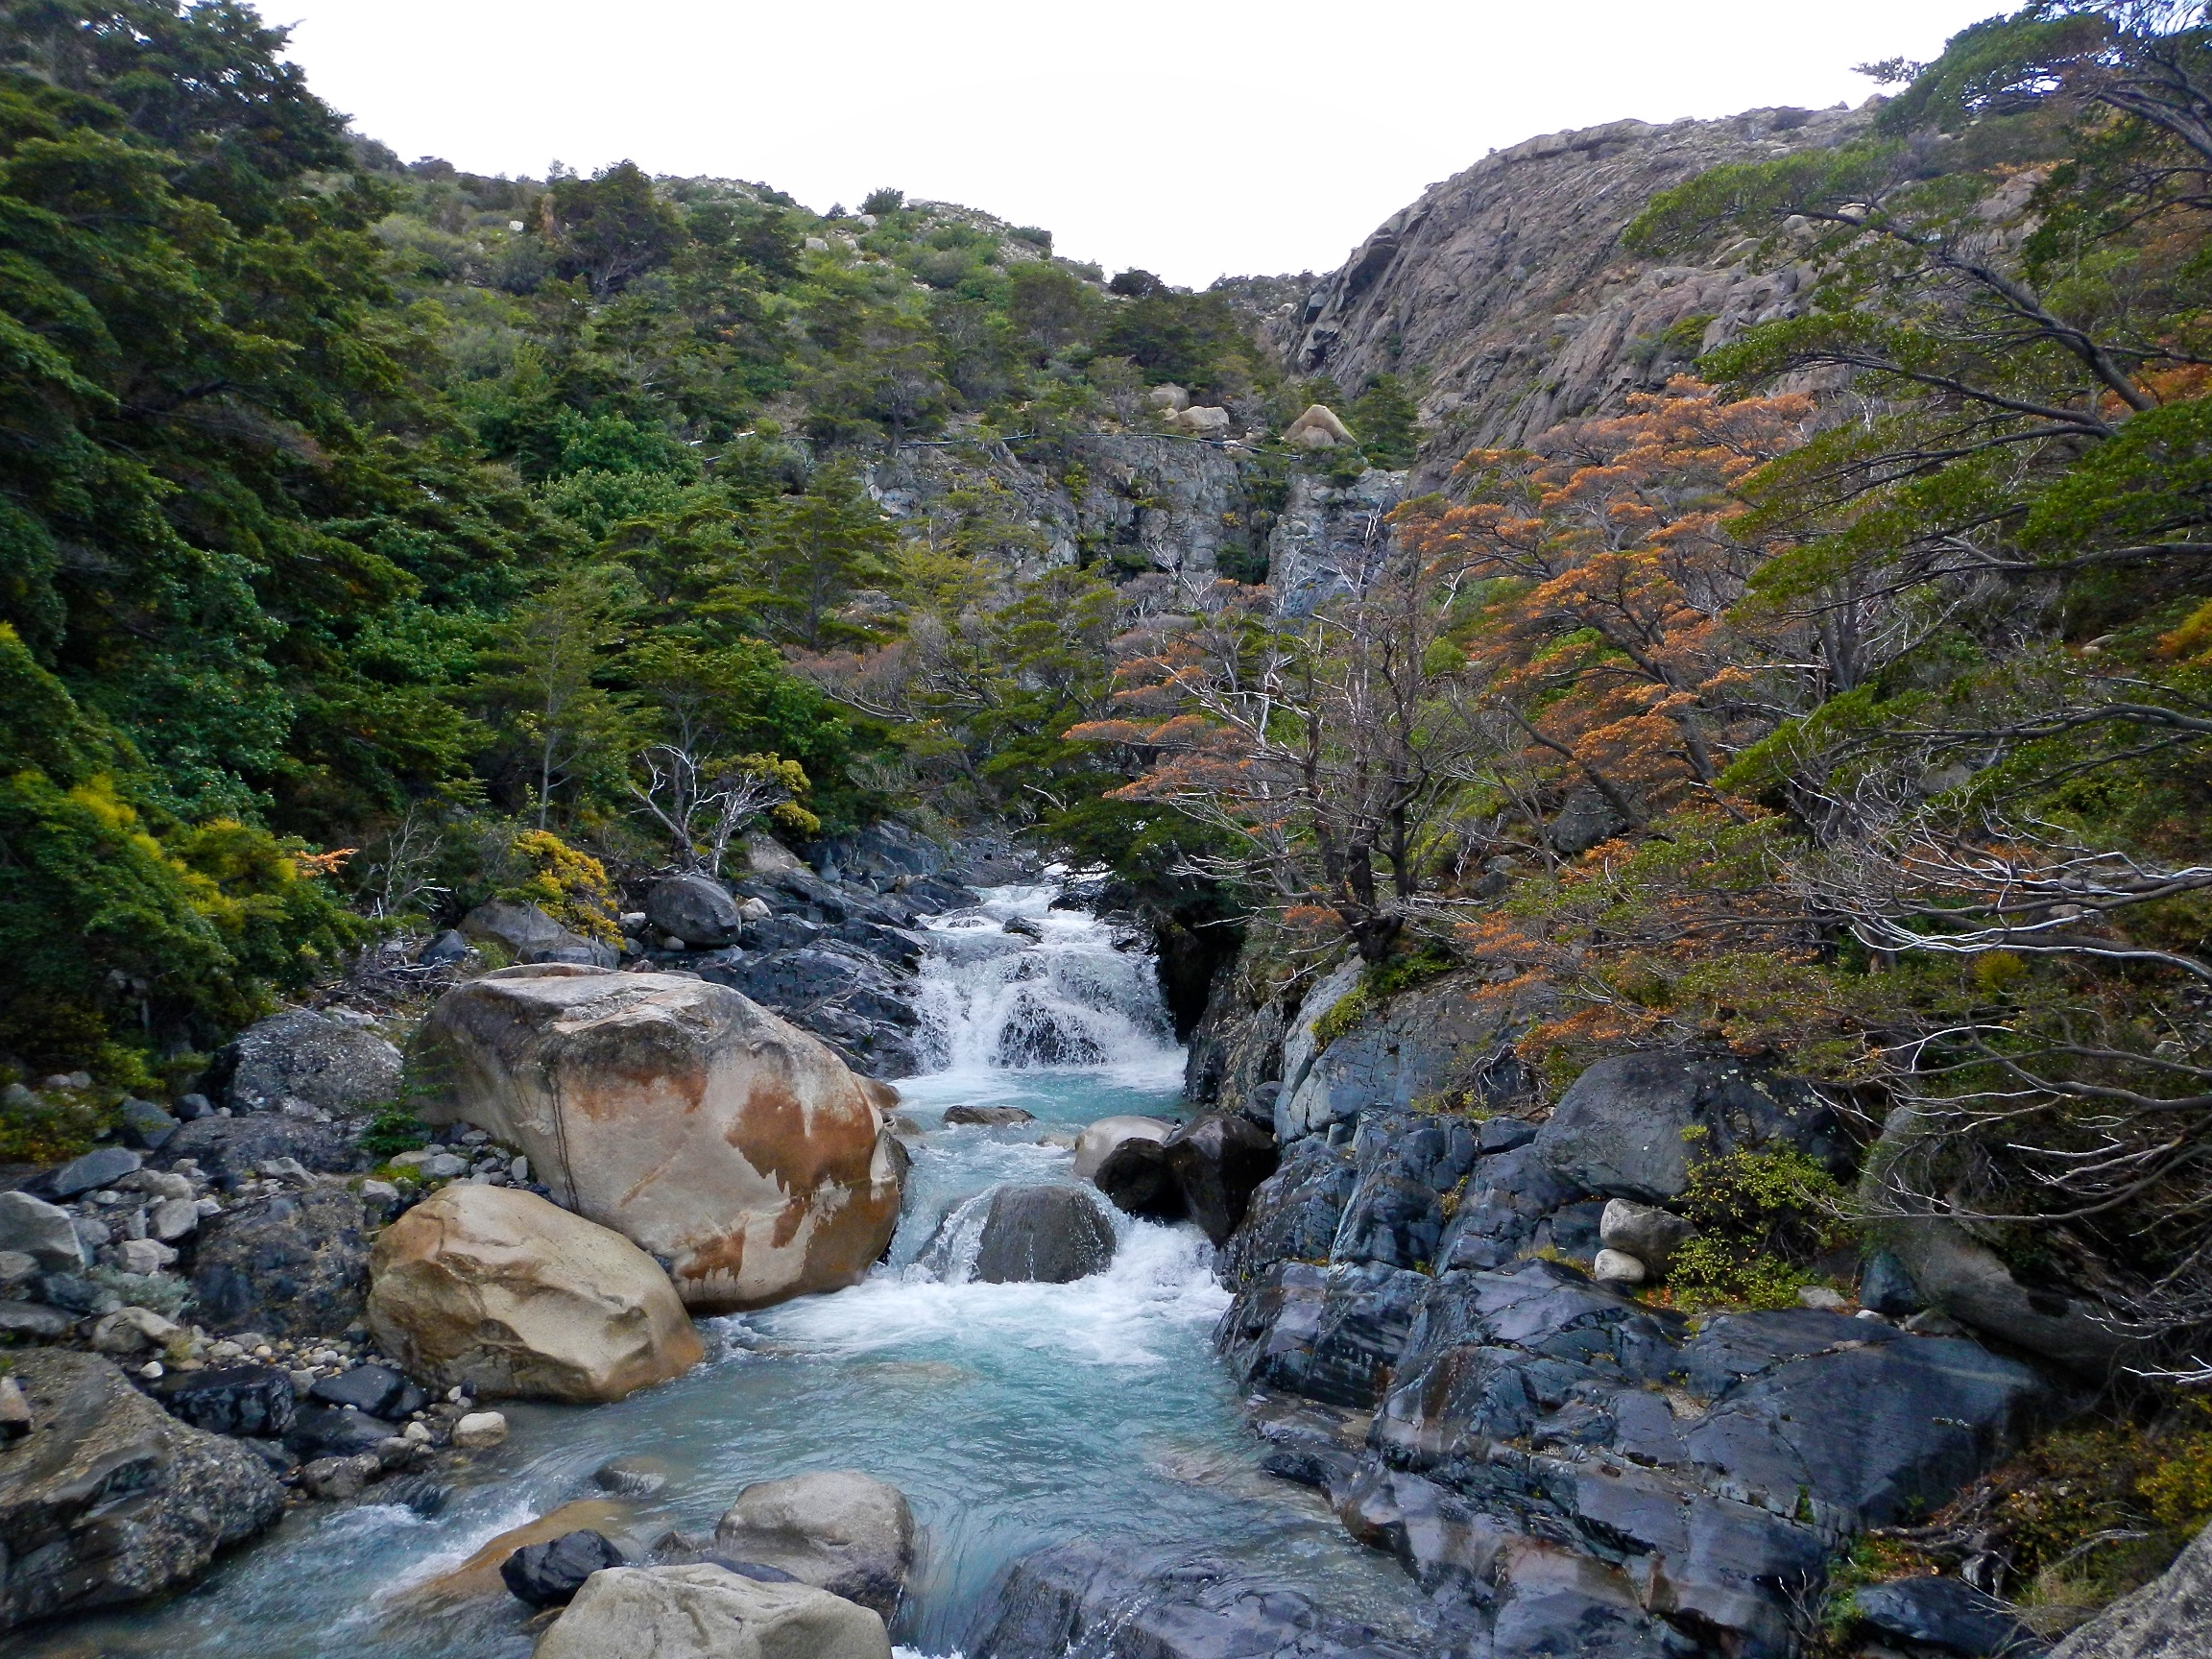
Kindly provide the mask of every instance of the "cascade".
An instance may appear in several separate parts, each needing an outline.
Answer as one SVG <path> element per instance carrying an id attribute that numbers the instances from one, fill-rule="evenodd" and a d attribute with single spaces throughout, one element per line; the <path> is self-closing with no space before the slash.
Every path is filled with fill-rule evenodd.
<path id="1" fill-rule="evenodd" d="M 979 907 L 932 920 L 926 930 L 930 949 L 920 973 L 921 1009 L 933 1070 L 957 1073 L 1066 1067 L 1162 1068 L 1181 1063 L 1150 954 L 1090 913 L 1051 907 L 1061 888 L 1055 882 L 987 889 Z"/>

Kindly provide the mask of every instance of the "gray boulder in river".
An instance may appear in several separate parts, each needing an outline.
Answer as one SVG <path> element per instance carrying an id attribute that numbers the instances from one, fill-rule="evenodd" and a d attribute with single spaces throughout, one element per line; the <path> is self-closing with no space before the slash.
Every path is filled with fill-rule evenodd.
<path id="1" fill-rule="evenodd" d="M 1053 1184 L 1009 1185 L 999 1187 L 950 1214 L 924 1259 L 940 1272 L 950 1271 L 972 1238 L 974 1252 L 967 1272 L 970 1281 L 996 1284 L 1030 1282 L 1067 1284 L 1105 1270 L 1115 1257 L 1116 1239 L 1112 1224 L 1095 1200 L 1083 1189 Z M 974 1207 L 983 1210 L 979 1221 Z"/>
<path id="2" fill-rule="evenodd" d="M 263 1459 L 242 1444 L 181 1423 L 136 1390 L 108 1359 L 76 1352 L 39 1349 L 17 1352 L 12 1374 L 32 1410 L 32 1429 L 0 1454 L 0 1545 L 8 1567 L 0 1582 L 0 1627 L 148 1598 L 192 1579 L 222 1551 L 269 1527 L 283 1512 L 284 1493 Z"/>
<path id="3" fill-rule="evenodd" d="M 613 1568 L 592 1574 L 534 1649 L 534 1659 L 725 1659 L 739 1655 L 770 1659 L 889 1659 L 891 1648 L 881 1617 L 865 1607 L 804 1584 L 759 1582 L 716 1566 L 700 1564 L 643 1568 Z"/>
<path id="4" fill-rule="evenodd" d="M 860 1604 L 888 1619 L 897 1608 L 915 1558 L 916 1527 L 906 1499 L 897 1488 L 855 1470 L 808 1474 L 747 1486 L 716 1526 L 715 1548 L 732 1559 L 777 1569 L 800 1582 Z"/>

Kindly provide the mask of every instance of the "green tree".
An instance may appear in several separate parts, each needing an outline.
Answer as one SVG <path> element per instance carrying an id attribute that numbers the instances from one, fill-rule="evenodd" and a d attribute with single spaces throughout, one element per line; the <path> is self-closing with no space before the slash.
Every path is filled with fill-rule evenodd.
<path id="1" fill-rule="evenodd" d="M 600 685 L 637 600 L 633 580 L 621 565 L 586 565 L 567 571 L 523 601 L 498 631 L 473 692 L 506 739 L 539 830 L 546 830 L 556 793 L 596 783 L 620 773 L 628 758 L 631 713 L 624 698 Z"/>
<path id="2" fill-rule="evenodd" d="M 890 572 L 889 555 L 897 541 L 879 509 L 862 488 L 856 469 L 848 461 L 821 467 L 803 493 L 781 498 L 767 512 L 758 541 L 764 585 L 791 637 L 814 651 L 834 640 L 864 637 L 864 633 L 835 615 L 858 589 L 878 585 Z"/>

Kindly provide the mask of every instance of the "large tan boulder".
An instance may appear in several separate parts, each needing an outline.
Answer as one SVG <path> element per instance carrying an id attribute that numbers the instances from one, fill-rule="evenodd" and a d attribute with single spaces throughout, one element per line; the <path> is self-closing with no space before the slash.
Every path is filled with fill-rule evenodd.
<path id="1" fill-rule="evenodd" d="M 1341 420 L 1327 406 L 1316 403 L 1310 406 L 1284 430 L 1284 441 L 1294 447 L 1316 449 L 1354 445 L 1357 441 Z"/>
<path id="2" fill-rule="evenodd" d="M 875 1612 L 818 1589 L 797 1583 L 762 1582 L 709 1564 L 605 1570 L 592 1574 L 534 1648 L 534 1659 L 889 1659 L 891 1649 L 883 1623 Z"/>
<path id="3" fill-rule="evenodd" d="M 902 1166 L 883 1118 L 896 1094 L 851 1071 L 829 1047 L 728 988 L 692 977 L 546 966 L 499 970 L 443 997 L 416 1039 L 415 1070 L 429 1094 L 421 1115 L 433 1123 L 470 1121 L 527 1153 L 533 1172 L 569 1209 L 617 1231 L 667 1262 L 684 1302 L 698 1312 L 726 1313 L 854 1284 L 883 1252 L 899 1215 Z"/>
<path id="4" fill-rule="evenodd" d="M 434 1380 L 442 1387 L 469 1384 L 478 1394 L 586 1403 L 612 1401 L 684 1373 L 703 1358 L 703 1344 L 660 1265 L 628 1239 L 523 1190 L 462 1183 L 448 1186 L 409 1211 L 380 1236 L 372 1256 L 367 1322 L 378 1344 L 411 1375 Z"/>

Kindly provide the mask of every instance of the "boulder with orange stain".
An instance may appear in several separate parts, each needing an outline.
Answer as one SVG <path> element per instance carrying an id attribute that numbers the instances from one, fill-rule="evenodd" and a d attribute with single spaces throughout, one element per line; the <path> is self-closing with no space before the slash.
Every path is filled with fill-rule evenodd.
<path id="1" fill-rule="evenodd" d="M 418 1110 L 431 1123 L 471 1122 L 528 1154 L 532 1172 L 564 1207 L 620 1233 L 666 1262 L 685 1305 L 701 1314 L 741 1310 L 855 1283 L 883 1252 L 898 1219 L 903 1164 L 885 1124 L 896 1093 L 849 1070 L 828 1046 L 728 988 L 683 975 L 610 972 L 551 964 L 500 970 L 446 993 L 421 1029 L 411 1059 L 427 1102 Z"/>

